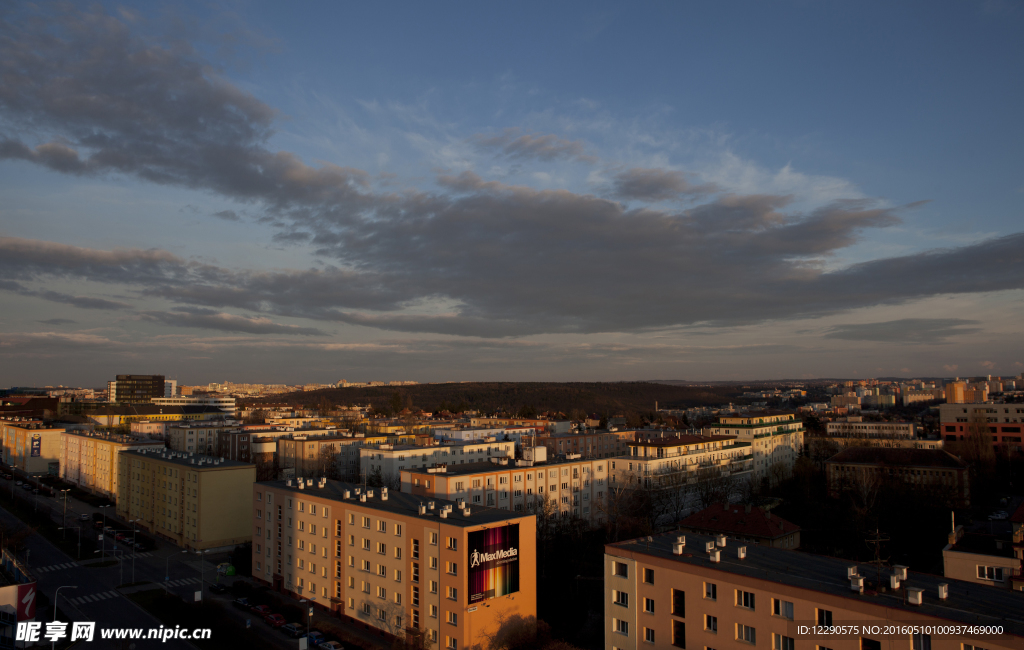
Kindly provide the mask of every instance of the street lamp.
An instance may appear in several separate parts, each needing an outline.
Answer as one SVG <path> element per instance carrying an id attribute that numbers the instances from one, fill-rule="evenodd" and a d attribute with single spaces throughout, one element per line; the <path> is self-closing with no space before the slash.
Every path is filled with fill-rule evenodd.
<path id="1" fill-rule="evenodd" d="M 64 588 L 77 589 L 77 586 L 71 586 L 65 585 L 57 588 L 55 593 L 54 602 L 54 609 L 53 620 L 56 621 L 57 609 L 57 602 L 59 595 L 59 591 Z M 55 647 L 55 638 L 51 644 L 51 648 Z"/>
<path id="2" fill-rule="evenodd" d="M 165 563 L 165 581 L 169 581 L 169 561 L 175 554 L 172 553 L 167 556 Z M 186 550 L 182 550 L 180 554 L 186 554 L 189 552 Z"/>
<path id="3" fill-rule="evenodd" d="M 66 528 L 73 528 L 78 530 L 78 545 L 77 547 L 78 551 L 78 559 L 81 560 L 81 534 L 82 526 L 71 526 L 65 527 L 63 526 L 59 529 L 63 530 Z"/>
<path id="4" fill-rule="evenodd" d="M 310 626 L 310 622 L 313 616 L 314 609 L 311 601 L 316 601 L 316 597 L 312 596 L 307 599 L 306 598 L 300 599 L 300 603 L 310 602 L 310 606 L 306 617 L 307 623 L 307 635 L 306 633 L 307 647 L 308 647 L 309 640 Z"/>
<path id="5" fill-rule="evenodd" d="M 136 523 L 139 519 L 128 520 L 133 526 L 132 530 L 133 534 L 132 545 L 132 582 L 135 583 L 135 575 L 136 537 Z"/>
<path id="6" fill-rule="evenodd" d="M 98 507 L 102 512 L 103 517 L 102 521 L 103 523 L 101 531 L 101 558 L 105 556 L 105 541 L 106 535 L 105 528 L 106 530 L 105 521 L 105 509 L 111 507 L 109 503 L 108 505 L 98 506 Z"/>
<path id="7" fill-rule="evenodd" d="M 203 555 L 208 553 L 209 549 L 205 550 L 197 550 L 196 552 L 199 556 L 201 568 L 200 600 L 202 601 L 204 597 L 205 575 L 205 565 Z"/>
<path id="8" fill-rule="evenodd" d="M 64 494 L 64 504 L 62 518 L 62 527 L 66 526 L 66 519 L 67 503 L 68 493 L 71 489 L 63 489 L 59 490 Z M 66 533 L 62 534 L 62 539 L 66 539 Z"/>

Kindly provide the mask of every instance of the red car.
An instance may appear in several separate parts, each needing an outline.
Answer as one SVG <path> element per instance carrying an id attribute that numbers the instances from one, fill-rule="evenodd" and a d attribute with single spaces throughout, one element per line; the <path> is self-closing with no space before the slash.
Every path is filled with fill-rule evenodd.
<path id="1" fill-rule="evenodd" d="M 265 617 L 272 614 L 272 610 L 268 606 L 264 605 L 258 605 L 253 607 L 252 606 L 252 611 L 261 617 Z"/>
<path id="2" fill-rule="evenodd" d="M 278 614 L 271 614 L 265 617 L 265 622 L 275 628 L 279 628 L 286 624 L 286 619 L 282 615 Z"/>

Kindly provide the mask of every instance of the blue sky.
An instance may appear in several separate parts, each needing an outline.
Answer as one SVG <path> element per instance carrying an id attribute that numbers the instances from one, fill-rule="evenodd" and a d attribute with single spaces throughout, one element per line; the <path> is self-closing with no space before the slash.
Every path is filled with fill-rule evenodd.
<path id="1" fill-rule="evenodd" d="M 1013 2 L 942 3 L 519 3 L 502 6 L 356 3 L 107 4 L 94 11 L 16 4 L 2 16 L 0 116 L 0 301 L 0 384 L 100 384 L 115 372 L 162 372 L 181 381 L 331 381 L 339 379 L 493 380 L 737 379 L 832 376 L 1016 374 L 1021 373 L 1022 203 L 1024 8 Z"/>

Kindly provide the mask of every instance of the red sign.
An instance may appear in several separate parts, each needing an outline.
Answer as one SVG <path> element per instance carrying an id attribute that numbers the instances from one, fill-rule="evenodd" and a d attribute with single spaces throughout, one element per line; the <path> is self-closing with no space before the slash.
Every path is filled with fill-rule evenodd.
<path id="1" fill-rule="evenodd" d="M 36 582 L 18 585 L 17 610 L 17 621 L 24 621 L 34 619 L 36 606 Z"/>

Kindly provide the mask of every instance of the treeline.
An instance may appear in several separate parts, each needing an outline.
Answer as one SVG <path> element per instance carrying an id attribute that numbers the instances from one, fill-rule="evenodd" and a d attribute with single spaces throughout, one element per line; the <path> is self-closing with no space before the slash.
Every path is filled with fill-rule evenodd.
<path id="1" fill-rule="evenodd" d="M 653 414 L 656 401 L 659 408 L 685 408 L 734 402 L 743 393 L 739 386 L 681 386 L 644 382 L 567 382 L 474 382 L 470 383 L 427 384 L 408 386 L 342 388 L 277 395 L 261 400 L 267 402 L 282 402 L 314 408 L 326 402 L 341 405 L 372 404 L 375 410 L 394 413 L 406 408 L 420 409 L 431 412 L 476 410 L 485 414 L 497 413 L 519 417 L 532 417 L 547 413 L 573 418 L 595 415 L 601 417 L 635 414 Z"/>

